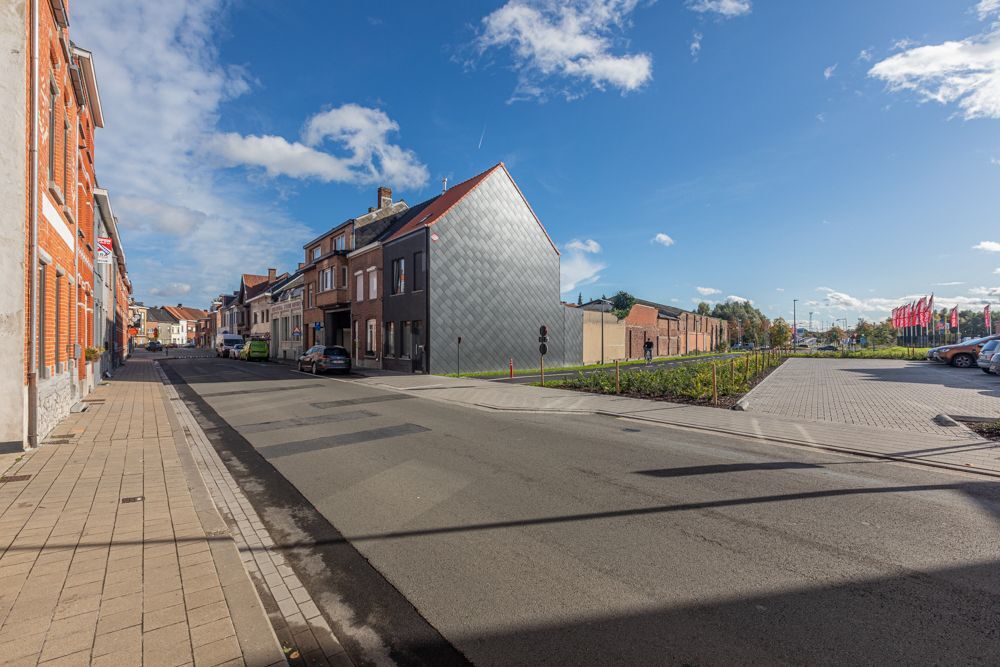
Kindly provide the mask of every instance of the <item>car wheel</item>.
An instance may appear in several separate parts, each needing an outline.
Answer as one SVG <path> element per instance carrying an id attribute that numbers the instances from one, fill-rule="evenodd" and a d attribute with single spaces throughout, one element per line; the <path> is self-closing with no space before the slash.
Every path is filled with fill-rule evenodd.
<path id="1" fill-rule="evenodd" d="M 982 368 L 981 366 L 980 370 L 987 374 L 991 374 L 991 372 L 989 368 Z"/>
<path id="2" fill-rule="evenodd" d="M 973 358 L 969 355 L 965 354 L 959 354 L 954 357 L 952 361 L 952 365 L 958 368 L 967 368 L 971 367 L 974 362 Z"/>
<path id="3" fill-rule="evenodd" d="M 318 367 L 316 362 L 315 361 L 312 365 L 311 370 L 312 374 L 317 375 L 318 375 Z"/>

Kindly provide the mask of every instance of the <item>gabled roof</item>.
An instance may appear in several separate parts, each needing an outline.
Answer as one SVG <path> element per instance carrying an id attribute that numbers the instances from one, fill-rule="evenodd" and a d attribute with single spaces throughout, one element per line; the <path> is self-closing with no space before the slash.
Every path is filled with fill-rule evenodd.
<path id="1" fill-rule="evenodd" d="M 195 320 L 203 318 L 207 316 L 207 312 L 203 310 L 199 309 L 181 306 L 165 306 L 164 309 L 178 320 Z"/>
<path id="2" fill-rule="evenodd" d="M 268 276 L 255 274 L 243 274 L 241 277 L 241 284 L 238 293 L 238 298 L 244 302 L 248 299 L 260 293 L 267 286 Z"/>
<path id="3" fill-rule="evenodd" d="M 680 314 L 692 312 L 682 309 L 641 299 L 636 299 L 634 303 L 657 309 L 659 317 L 669 319 L 677 319 Z"/>
<path id="4" fill-rule="evenodd" d="M 452 187 L 436 197 L 424 203 L 423 215 L 410 220 L 391 236 L 388 240 L 399 238 L 419 228 L 431 226 L 440 219 L 455 205 L 470 192 L 478 186 L 488 176 L 498 169 L 503 168 L 503 163 L 499 163 L 482 173 Z"/>
<path id="5" fill-rule="evenodd" d="M 149 307 L 147 310 L 147 321 L 170 323 L 177 323 L 179 320 L 164 308 L 156 307 Z"/>
<path id="6" fill-rule="evenodd" d="M 355 230 L 355 248 L 360 249 L 373 243 L 384 241 L 392 237 L 404 227 L 413 221 L 423 216 L 427 208 L 442 195 L 433 198 L 388 217 L 377 220 Z"/>
<path id="7" fill-rule="evenodd" d="M 436 197 L 410 209 L 422 208 L 422 215 L 414 216 L 385 241 L 391 241 L 402 237 L 418 229 L 430 227 L 445 216 L 449 211 L 493 173 L 500 170 L 508 177 L 557 254 L 558 250 L 540 221 L 502 161 L 482 173 L 452 187 Z"/>

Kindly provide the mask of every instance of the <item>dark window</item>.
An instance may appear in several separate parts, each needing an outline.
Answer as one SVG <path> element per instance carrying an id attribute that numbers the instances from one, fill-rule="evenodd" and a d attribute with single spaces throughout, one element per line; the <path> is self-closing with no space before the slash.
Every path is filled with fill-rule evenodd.
<path id="1" fill-rule="evenodd" d="M 44 369 L 47 361 L 46 354 L 46 343 L 45 339 L 46 327 L 46 281 L 47 273 L 45 264 L 40 264 L 38 268 L 38 292 L 37 319 L 38 333 L 36 341 L 36 345 L 38 350 L 38 365 L 39 369 Z"/>
<path id="2" fill-rule="evenodd" d="M 384 356 L 389 357 L 395 357 L 395 322 L 390 322 L 385 323 L 384 342 Z"/>
<path id="3" fill-rule="evenodd" d="M 392 294 L 401 294 L 405 292 L 405 286 L 406 282 L 405 273 L 405 258 L 399 258 L 392 261 Z"/>
<path id="4" fill-rule="evenodd" d="M 61 328 L 62 294 L 62 280 L 57 271 L 55 283 L 55 292 L 54 345 L 54 360 L 58 366 L 61 356 L 60 350 L 62 333 Z"/>
<path id="5" fill-rule="evenodd" d="M 64 160 L 62 173 L 64 200 L 68 206 L 69 201 L 69 196 L 68 177 L 70 161 L 70 142 L 69 138 L 70 130 L 70 126 L 67 119 L 64 125 L 63 141 L 64 151 Z"/>
<path id="6" fill-rule="evenodd" d="M 341 279 L 340 283 L 342 288 L 348 288 L 348 268 L 345 266 L 341 268 Z"/>
<path id="7" fill-rule="evenodd" d="M 56 173 L 55 162 L 56 154 L 55 150 L 56 124 L 56 101 L 58 94 L 57 89 L 53 83 L 50 87 L 49 122 L 49 141 L 48 172 L 49 180 L 54 183 Z"/>
<path id="8" fill-rule="evenodd" d="M 419 291 L 425 289 L 425 278 L 426 268 L 424 262 L 425 257 L 423 252 L 415 252 L 413 259 L 413 291 Z"/>
<path id="9" fill-rule="evenodd" d="M 412 340 L 412 330 L 410 321 L 403 321 L 401 324 L 401 331 L 402 341 L 401 358 L 407 359 L 411 358 Z"/>
<path id="10" fill-rule="evenodd" d="M 330 356 L 349 357 L 349 354 L 345 347 L 337 346 L 331 346 L 323 349 L 323 355 Z"/>

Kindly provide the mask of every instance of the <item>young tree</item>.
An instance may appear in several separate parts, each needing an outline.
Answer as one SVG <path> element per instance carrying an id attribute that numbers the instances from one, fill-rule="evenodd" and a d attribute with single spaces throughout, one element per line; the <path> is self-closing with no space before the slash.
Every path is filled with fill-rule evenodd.
<path id="1" fill-rule="evenodd" d="M 582 292 L 579 292 L 578 294 L 577 305 L 582 307 L 583 303 Z"/>
<path id="2" fill-rule="evenodd" d="M 839 344 L 846 336 L 845 331 L 838 326 L 833 326 L 823 334 L 823 342 L 830 344 Z"/>
<path id="3" fill-rule="evenodd" d="M 711 308 L 707 302 L 700 302 L 697 306 L 697 311 L 696 309 L 697 314 L 707 316 L 711 316 Z"/>
<path id="4" fill-rule="evenodd" d="M 629 313 L 636 300 L 634 296 L 624 291 L 620 291 L 610 298 L 614 313 L 619 320 L 624 319 Z"/>
<path id="5" fill-rule="evenodd" d="M 779 348 L 788 346 L 791 340 L 791 328 L 784 319 L 780 317 L 774 321 L 769 330 L 770 346 Z"/>

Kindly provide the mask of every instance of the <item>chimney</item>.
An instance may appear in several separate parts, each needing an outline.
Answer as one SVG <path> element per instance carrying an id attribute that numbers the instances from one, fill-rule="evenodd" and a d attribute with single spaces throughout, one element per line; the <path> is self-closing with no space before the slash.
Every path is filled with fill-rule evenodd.
<path id="1" fill-rule="evenodd" d="M 380 186 L 377 191 L 377 198 L 378 204 L 377 208 L 381 209 L 391 205 L 392 203 L 392 193 L 391 188 L 384 186 Z"/>
<path id="2" fill-rule="evenodd" d="M 446 192 L 447 190 L 447 181 L 449 180 L 445 176 L 442 180 L 442 193 Z"/>
<path id="3" fill-rule="evenodd" d="M 276 269 L 274 268 L 269 268 L 268 271 L 268 283 L 270 284 L 275 282 L 276 276 Z"/>

